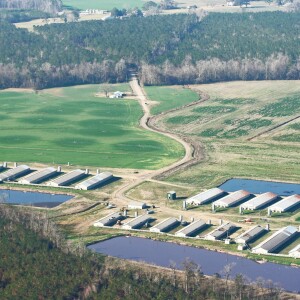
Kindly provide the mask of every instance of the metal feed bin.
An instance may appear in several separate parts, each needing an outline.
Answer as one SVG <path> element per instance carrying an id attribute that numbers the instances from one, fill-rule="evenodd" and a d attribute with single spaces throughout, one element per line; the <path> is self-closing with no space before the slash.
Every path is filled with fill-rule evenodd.
<path id="1" fill-rule="evenodd" d="M 174 191 L 169 191 L 167 194 L 167 199 L 172 200 L 176 200 L 176 192 Z"/>

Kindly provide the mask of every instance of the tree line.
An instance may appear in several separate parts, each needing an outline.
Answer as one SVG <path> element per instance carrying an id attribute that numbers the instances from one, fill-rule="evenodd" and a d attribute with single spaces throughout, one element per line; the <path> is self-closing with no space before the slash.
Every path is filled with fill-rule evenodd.
<path id="1" fill-rule="evenodd" d="M 62 4 L 61 0 L 0 0 L 0 8 L 3 9 L 10 9 L 27 10 L 31 10 L 40 11 L 48 13 L 54 14 L 58 12 L 62 9 Z"/>
<path id="2" fill-rule="evenodd" d="M 49 87 L 88 83 L 117 82 L 126 81 L 129 69 L 135 68 L 139 70 L 140 79 L 146 84 L 173 84 L 211 82 L 229 80 L 299 79 L 299 39 L 300 13 L 265 12 L 261 13 L 212 13 L 206 16 L 193 14 L 182 14 L 167 16 L 132 17 L 122 20 L 93 21 L 46 25 L 35 28 L 35 32 L 29 32 L 24 29 L 17 29 L 14 25 L 0 21 L 0 88 L 13 87 L 31 87 L 39 89 Z"/>
<path id="3" fill-rule="evenodd" d="M 183 261 L 182 266 L 183 271 L 177 271 L 175 264 L 171 263 L 169 270 L 162 270 L 142 265 L 138 266 L 120 259 L 104 258 L 100 255 L 95 255 L 82 246 L 67 241 L 63 232 L 63 228 L 59 228 L 45 213 L 17 207 L 0 204 L 0 238 L 1 242 L 0 253 L 0 299 L 144 299 L 185 299 L 189 300 L 204 299 L 247 299 L 256 300 L 279 299 L 283 294 L 281 290 L 270 282 L 259 279 L 252 284 L 242 275 L 231 278 L 232 265 L 227 265 L 220 273 L 210 277 L 204 276 L 200 267 L 188 259 Z"/>

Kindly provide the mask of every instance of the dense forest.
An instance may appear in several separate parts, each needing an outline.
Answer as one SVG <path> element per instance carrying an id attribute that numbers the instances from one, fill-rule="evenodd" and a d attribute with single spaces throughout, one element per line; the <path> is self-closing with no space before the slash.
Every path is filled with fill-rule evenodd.
<path id="1" fill-rule="evenodd" d="M 122 20 L 95 21 L 61 24 L 54 24 L 37 27 L 34 33 L 19 29 L 8 23 L 0 22 L 0 87 L 28 87 L 41 88 L 85 83 L 108 82 L 121 82 L 126 80 L 129 68 L 138 68 L 141 81 L 145 84 L 178 84 L 238 80 L 291 79 L 300 79 L 300 64 L 299 41 L 300 13 L 265 12 L 263 13 L 225 14 L 212 13 L 206 16 L 188 15 L 181 14 L 168 16 L 133 17 Z"/>
<path id="2" fill-rule="evenodd" d="M 56 13 L 62 9 L 62 4 L 61 0 L 0 0 L 0 9 L 12 9 L 29 10 L 40 11 L 53 14 Z"/>
<path id="3" fill-rule="evenodd" d="M 223 279 L 218 275 L 208 278 L 203 275 L 199 266 L 188 260 L 183 262 L 183 271 L 178 273 L 173 266 L 170 270 L 163 270 L 135 264 L 117 259 L 107 258 L 89 252 L 86 248 L 67 242 L 60 228 L 47 218 L 46 214 L 2 204 L 0 208 L 0 299 L 134 299 L 196 299 L 247 299 L 251 300 L 278 299 L 284 294 L 270 282 L 265 283 L 260 280 L 251 284 L 241 275 L 237 275 L 232 281 L 230 277 L 230 267 L 223 275 Z"/>

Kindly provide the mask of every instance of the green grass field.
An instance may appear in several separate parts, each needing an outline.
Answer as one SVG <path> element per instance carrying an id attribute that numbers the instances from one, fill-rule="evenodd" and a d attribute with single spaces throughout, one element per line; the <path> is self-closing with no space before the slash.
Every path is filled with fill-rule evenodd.
<path id="1" fill-rule="evenodd" d="M 196 107 L 172 113 L 164 121 L 166 126 L 170 129 L 192 137 L 200 141 L 203 145 L 205 153 L 205 159 L 199 164 L 172 176 L 167 180 L 180 184 L 191 185 L 206 188 L 213 187 L 230 178 L 237 177 L 300 182 L 299 151 L 300 138 L 299 133 L 299 121 L 279 128 L 253 140 L 249 141 L 247 139 L 288 120 L 300 114 L 300 88 L 299 81 L 263 81 L 261 82 L 235 82 L 198 85 L 199 89 L 210 95 L 210 99 Z M 164 97 L 168 99 L 172 93 Z"/>
<path id="2" fill-rule="evenodd" d="M 151 109 L 151 113 L 155 115 L 168 110 L 179 107 L 192 102 L 196 101 L 200 98 L 197 93 L 189 89 L 185 89 L 180 86 L 169 87 L 151 86 L 145 86 L 145 90 L 149 99 L 155 101 L 160 102 Z"/>
<path id="3" fill-rule="evenodd" d="M 110 10 L 114 8 L 115 7 L 119 9 L 123 9 L 124 8 L 126 9 L 136 7 L 141 7 L 144 3 L 144 1 L 140 0 L 63 0 L 63 5 L 83 10 L 90 9 L 95 9 Z"/>
<path id="4" fill-rule="evenodd" d="M 84 165 L 110 167 L 155 169 L 169 164 L 180 158 L 184 152 L 180 144 L 157 134 L 143 130 L 138 127 L 138 121 L 142 114 L 140 106 L 136 100 L 99 98 L 95 96 L 99 89 L 97 85 L 82 86 L 45 90 L 36 94 L 32 93 L 0 91 L 0 153 L 1 161 L 17 161 L 67 164 L 69 162 L 74 165 Z M 130 88 L 126 85 L 114 87 L 125 91 Z"/>

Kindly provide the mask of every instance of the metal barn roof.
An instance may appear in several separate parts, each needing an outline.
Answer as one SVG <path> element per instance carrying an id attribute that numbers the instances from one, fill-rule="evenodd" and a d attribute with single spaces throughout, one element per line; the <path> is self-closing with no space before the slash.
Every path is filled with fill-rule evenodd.
<path id="1" fill-rule="evenodd" d="M 217 197 L 223 194 L 224 192 L 224 191 L 218 188 L 213 188 L 211 189 L 206 191 L 198 194 L 194 196 L 187 199 L 186 202 L 188 204 L 200 205 L 205 203 L 216 197 Z"/>
<path id="2" fill-rule="evenodd" d="M 287 197 L 280 201 L 276 203 L 269 207 L 269 210 L 273 211 L 282 212 L 286 211 L 291 208 L 299 204 L 300 204 L 300 195 L 294 194 L 296 195 L 294 195 Z"/>
<path id="3" fill-rule="evenodd" d="M 298 244 L 298 245 L 289 251 L 289 255 L 296 258 L 300 258 L 300 244 Z"/>
<path id="4" fill-rule="evenodd" d="M 169 218 L 164 220 L 151 228 L 150 227 L 150 231 L 157 232 L 161 232 L 168 229 L 169 228 L 173 226 L 174 226 L 180 222 L 176 219 L 177 218 L 171 217 Z"/>
<path id="5" fill-rule="evenodd" d="M 293 226 L 288 226 L 286 227 L 281 229 L 276 232 L 264 241 L 254 248 L 253 247 L 253 252 L 256 253 L 269 253 L 274 251 L 279 247 L 289 240 L 297 231 L 297 229 Z"/>
<path id="6" fill-rule="evenodd" d="M 150 217 L 148 214 L 144 214 L 137 217 L 132 220 L 131 220 L 125 224 L 124 224 L 122 228 L 125 229 L 133 229 L 144 224 L 149 220 L 151 219 L 151 215 Z"/>
<path id="7" fill-rule="evenodd" d="M 263 206 L 274 200 L 278 197 L 278 195 L 271 192 L 267 192 L 265 193 L 260 195 L 248 201 L 241 205 L 242 208 L 245 209 L 253 210 L 258 209 Z"/>
<path id="8" fill-rule="evenodd" d="M 80 183 L 75 186 L 76 189 L 82 189 L 87 190 L 85 189 L 90 189 L 112 178 L 113 177 L 112 173 L 108 172 L 103 172 L 101 173 L 96 175 Z"/>
<path id="9" fill-rule="evenodd" d="M 55 168 L 51 167 L 41 170 L 37 171 L 19 180 L 20 183 L 28 184 L 37 183 L 44 180 L 57 173 L 57 170 Z"/>
<path id="10" fill-rule="evenodd" d="M 249 196 L 251 194 L 247 191 L 243 190 L 239 190 L 224 197 L 212 203 L 214 204 L 212 205 L 224 207 L 229 207 L 241 201 Z"/>
<path id="11" fill-rule="evenodd" d="M 75 181 L 81 178 L 85 175 L 85 171 L 78 169 L 76 169 L 57 178 L 53 180 L 49 183 L 49 185 L 54 186 L 63 186 Z"/>
<path id="12" fill-rule="evenodd" d="M 226 234 L 231 232 L 236 226 L 233 224 L 228 222 L 220 226 L 216 229 L 211 232 L 207 235 L 206 236 L 207 239 L 210 239 L 215 240 L 220 239 L 226 235 Z"/>
<path id="13" fill-rule="evenodd" d="M 17 178 L 30 171 L 30 167 L 29 167 L 26 165 L 21 165 L 19 166 L 14 168 L 6 171 L 0 174 L 0 182 L 3 181 L 4 181 Z"/>
<path id="14" fill-rule="evenodd" d="M 128 204 L 128 208 L 135 209 L 135 208 L 138 209 L 143 209 L 147 207 L 146 203 L 141 202 L 137 201 L 132 201 Z"/>
<path id="15" fill-rule="evenodd" d="M 175 233 L 176 236 L 188 236 L 192 234 L 196 231 L 202 228 L 207 225 L 206 224 L 205 221 L 201 220 L 196 220 L 187 226 L 183 228 Z"/>
<path id="16" fill-rule="evenodd" d="M 261 234 L 266 230 L 258 224 L 257 226 L 255 226 L 246 231 L 237 237 L 235 240 L 238 243 L 247 243 L 249 242 L 256 237 Z"/>
<path id="17" fill-rule="evenodd" d="M 94 223 L 94 226 L 99 227 L 112 225 L 113 224 L 122 217 L 120 213 L 121 212 L 114 212 L 100 219 Z"/>

